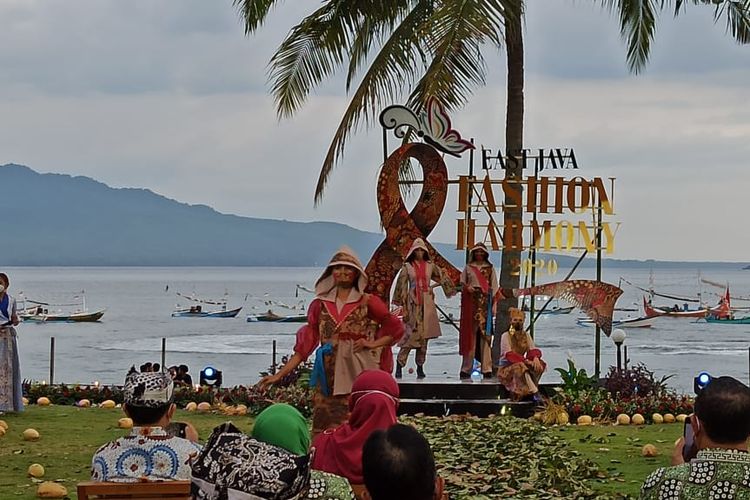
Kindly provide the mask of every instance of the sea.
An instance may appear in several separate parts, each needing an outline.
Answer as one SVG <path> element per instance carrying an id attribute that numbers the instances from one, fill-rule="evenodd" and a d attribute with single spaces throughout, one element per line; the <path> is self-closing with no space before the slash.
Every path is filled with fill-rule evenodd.
<path id="1" fill-rule="evenodd" d="M 308 292 L 321 272 L 321 268 L 221 267 L 14 267 L 2 269 L 11 277 L 10 294 L 52 304 L 73 304 L 84 294 L 88 310 L 107 309 L 102 319 L 95 323 L 22 323 L 17 329 L 22 378 L 36 381 L 75 384 L 120 384 L 129 368 L 148 362 L 161 362 L 162 342 L 166 344 L 166 365 L 187 364 L 196 383 L 201 369 L 210 366 L 222 371 L 225 386 L 257 383 L 260 373 L 271 366 L 275 340 L 278 359 L 292 352 L 299 323 L 246 322 L 247 315 L 264 313 L 269 309 L 280 315 L 300 315 L 313 296 Z M 627 329 L 625 343 L 630 364 L 643 363 L 659 377 L 669 376 L 668 385 L 681 393 L 692 393 L 693 379 L 699 372 L 732 376 L 748 383 L 750 356 L 750 325 L 717 325 L 691 319 L 659 318 L 651 328 Z M 655 264 L 654 268 L 604 267 L 602 280 L 621 285 L 624 291 L 616 307 L 636 310 L 616 312 L 615 319 L 640 316 L 643 292 L 620 279 L 648 289 L 650 279 L 658 292 L 679 296 L 702 296 L 714 305 L 723 291 L 719 286 L 699 285 L 699 276 L 720 284 L 729 283 L 732 295 L 750 297 L 750 272 L 731 267 L 715 268 L 709 271 Z M 542 315 L 535 324 L 535 341 L 549 367 L 541 381 L 557 384 L 560 380 L 556 367 L 567 367 L 569 359 L 592 375 L 595 365 L 595 328 L 577 325 L 580 312 L 576 310 L 567 315 Z M 444 323 L 441 337 L 430 342 L 426 371 L 429 380 L 457 379 L 460 361 L 457 351 L 458 336 L 455 327 Z M 229 308 L 243 307 L 236 318 L 172 318 L 174 307 L 191 305 L 177 293 L 213 300 L 227 298 Z M 602 375 L 616 362 L 616 345 L 602 334 L 600 360 Z M 447 313 L 459 317 L 459 298 L 446 299 L 438 290 L 437 304 Z M 562 268 L 554 275 L 540 275 L 538 283 L 563 280 L 568 272 Z M 577 271 L 573 278 L 592 279 L 595 271 L 590 268 Z M 653 303 L 673 305 L 678 301 L 657 298 Z M 54 370 L 51 374 L 51 341 L 54 337 Z M 407 371 L 414 366 L 413 355 L 404 377 L 415 377 Z M 70 309 L 62 306 L 49 306 L 50 311 Z"/>

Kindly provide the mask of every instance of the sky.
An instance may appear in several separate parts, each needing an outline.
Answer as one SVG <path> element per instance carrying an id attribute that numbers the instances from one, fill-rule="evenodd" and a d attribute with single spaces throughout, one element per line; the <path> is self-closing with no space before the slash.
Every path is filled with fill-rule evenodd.
<path id="1" fill-rule="evenodd" d="M 0 0 L 0 163 L 21 163 L 38 171 L 88 176 L 114 187 L 142 187 L 183 202 L 209 205 L 221 212 L 248 216 L 302 221 L 323 220 L 341 222 L 363 230 L 380 231 L 375 186 L 382 157 L 380 129 L 359 130 L 333 174 L 321 205 L 313 205 L 314 186 L 330 140 L 348 101 L 341 77 L 323 84 L 294 118 L 278 120 L 268 81 L 268 60 L 291 26 L 319 3 L 303 0 L 286 1 L 273 11 L 262 30 L 248 38 L 231 0 Z M 609 220 L 620 223 L 612 258 L 747 262 L 750 233 L 745 230 L 750 144 L 750 104 L 746 96 L 750 77 L 750 47 L 735 44 L 722 22 L 714 24 L 712 8 L 691 6 L 676 21 L 669 12 L 662 15 L 648 66 L 639 76 L 628 73 L 617 20 L 597 2 L 565 0 L 529 1 L 526 19 L 526 109 L 525 142 L 528 147 L 573 147 L 584 178 L 616 177 L 615 214 Z M 504 53 L 487 47 L 488 86 L 477 91 L 470 103 L 452 116 L 455 129 L 489 148 L 503 147 L 505 96 Z M 448 243 L 455 240 L 456 192 L 452 187 L 441 221 L 429 239 Z M 447 160 L 451 178 L 466 172 L 466 160 Z"/>

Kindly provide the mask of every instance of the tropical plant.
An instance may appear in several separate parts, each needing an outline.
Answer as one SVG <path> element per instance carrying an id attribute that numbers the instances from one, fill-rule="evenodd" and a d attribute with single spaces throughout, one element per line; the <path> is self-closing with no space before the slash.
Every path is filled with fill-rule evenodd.
<path id="1" fill-rule="evenodd" d="M 597 382 L 596 377 L 588 375 L 585 369 L 578 369 L 572 359 L 568 359 L 568 369 L 558 368 L 554 369 L 561 375 L 562 385 L 558 388 L 562 393 L 575 397 L 580 393 L 596 386 Z"/>
<path id="2" fill-rule="evenodd" d="M 645 364 L 640 363 L 627 369 L 618 370 L 615 366 L 611 367 L 604 381 L 604 388 L 614 396 L 624 397 L 643 396 L 660 396 L 667 392 L 667 381 L 675 375 L 673 374 L 664 376 L 657 380 L 653 372 L 647 368 Z"/>
<path id="3" fill-rule="evenodd" d="M 508 155 L 518 156 L 523 148 L 524 104 L 524 57 L 523 32 L 524 0 L 324 0 L 318 8 L 293 27 L 270 61 L 270 79 L 279 117 L 289 117 L 299 110 L 313 89 L 336 72 L 346 73 L 346 90 L 351 93 L 351 100 L 334 135 L 323 163 L 315 191 L 316 203 L 320 200 L 333 168 L 341 156 L 350 135 L 363 125 L 372 125 L 383 107 L 399 101 L 407 91 L 407 105 L 416 111 L 423 109 L 429 97 L 437 97 L 450 111 L 462 107 L 477 88 L 485 84 L 486 68 L 483 49 L 505 48 L 507 71 L 505 150 Z M 636 74 L 646 66 L 655 33 L 657 14 L 670 9 L 676 17 L 689 5 L 712 7 L 715 22 L 725 18 L 728 30 L 739 43 L 750 43 L 750 0 L 601 0 L 602 5 L 619 17 L 621 34 L 627 45 L 627 65 Z M 269 13 L 282 0 L 233 0 L 243 19 L 246 35 L 261 28 Z M 520 261 L 520 248 L 504 248 L 501 260 L 500 287 L 515 288 L 519 286 L 519 276 L 514 274 L 514 262 Z M 519 194 L 507 192 L 504 213 L 504 226 L 522 219 L 521 206 L 513 208 L 512 200 Z M 518 303 L 512 297 L 500 304 L 496 331 L 504 331 L 508 325 L 507 308 Z M 505 178 L 521 178 L 522 162 L 510 162 Z M 522 190 L 520 184 L 510 183 L 512 189 Z"/>

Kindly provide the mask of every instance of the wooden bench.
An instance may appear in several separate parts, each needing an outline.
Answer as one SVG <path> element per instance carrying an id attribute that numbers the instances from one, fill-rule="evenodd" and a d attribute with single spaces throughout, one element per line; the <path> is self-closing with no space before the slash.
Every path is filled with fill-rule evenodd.
<path id="1" fill-rule="evenodd" d="M 77 492 L 79 500 L 99 499 L 114 500 L 144 500 L 151 499 L 190 500 L 190 481 L 163 481 L 161 482 L 127 483 L 105 482 L 82 482 L 77 485 Z"/>

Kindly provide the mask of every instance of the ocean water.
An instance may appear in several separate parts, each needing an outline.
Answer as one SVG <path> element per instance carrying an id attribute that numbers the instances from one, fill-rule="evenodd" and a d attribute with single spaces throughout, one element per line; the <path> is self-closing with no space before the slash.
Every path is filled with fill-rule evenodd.
<path id="1" fill-rule="evenodd" d="M 121 383 L 129 367 L 149 361 L 160 362 L 162 337 L 166 339 L 167 365 L 187 363 L 196 382 L 200 369 L 210 365 L 223 371 L 225 385 L 254 384 L 272 361 L 272 343 L 276 339 L 279 356 L 291 353 L 299 323 L 246 323 L 246 315 L 271 310 L 279 314 L 297 314 L 300 301 L 308 303 L 312 295 L 300 289 L 296 298 L 297 283 L 311 289 L 322 269 L 314 268 L 82 268 L 22 267 L 5 269 L 11 278 L 11 294 L 52 303 L 69 303 L 74 295 L 84 290 L 89 310 L 107 308 L 103 319 L 96 323 L 24 323 L 17 328 L 22 377 L 49 381 L 51 336 L 55 338 L 55 382 L 76 383 Z M 747 382 L 750 325 L 718 325 L 687 319 L 659 318 L 652 328 L 628 329 L 625 343 L 631 363 L 644 363 L 659 376 L 675 374 L 668 384 L 680 391 L 691 392 L 693 376 L 704 369 L 715 375 L 730 375 Z M 594 328 L 577 326 L 578 310 L 570 314 L 542 316 L 535 326 L 535 340 L 550 368 L 542 381 L 557 382 L 560 376 L 552 368 L 566 366 L 569 357 L 592 374 L 594 367 Z M 456 378 L 461 359 L 457 354 L 458 332 L 450 325 L 442 325 L 443 337 L 430 342 L 426 372 L 431 379 Z M 175 292 L 209 298 L 228 297 L 229 307 L 244 307 L 238 317 L 230 319 L 170 317 L 176 304 L 187 305 Z M 652 270 L 657 291 L 671 294 L 696 295 L 701 289 L 698 284 L 698 269 L 691 271 L 656 267 Z M 717 283 L 729 283 L 734 296 L 750 296 L 750 271 L 727 269 L 702 274 Z M 650 271 L 611 267 L 604 269 L 604 280 L 617 285 L 620 277 L 647 287 Z M 601 371 L 616 363 L 616 349 L 611 340 L 601 335 Z M 623 283 L 624 293 L 617 306 L 633 308 L 642 301 L 642 292 Z M 459 298 L 447 300 L 439 291 L 437 303 L 448 313 L 458 316 Z M 720 289 L 704 285 L 701 292 L 715 304 Z M 539 283 L 564 279 L 567 270 L 560 269 L 556 275 L 540 277 Z M 576 273 L 575 278 L 593 278 L 593 270 L 587 269 Z M 638 316 L 641 312 L 617 312 L 615 318 Z M 656 300 L 658 304 L 675 302 Z"/>

